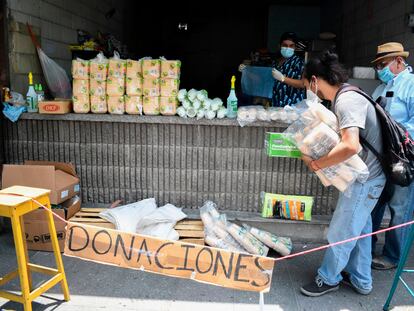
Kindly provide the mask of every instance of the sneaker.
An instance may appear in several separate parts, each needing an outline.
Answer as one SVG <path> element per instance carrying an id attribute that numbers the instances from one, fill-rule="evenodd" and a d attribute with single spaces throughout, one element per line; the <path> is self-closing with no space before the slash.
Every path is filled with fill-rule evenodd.
<path id="1" fill-rule="evenodd" d="M 348 272 L 342 271 L 341 274 L 342 278 L 342 283 L 350 287 L 356 292 L 362 295 L 368 295 L 370 294 L 372 290 L 368 290 L 359 288 L 352 284 L 350 277 L 350 275 Z"/>
<path id="2" fill-rule="evenodd" d="M 302 294 L 303 294 L 310 297 L 318 297 L 328 293 L 331 292 L 335 291 L 339 289 L 339 284 L 337 285 L 332 286 L 325 284 L 321 278 L 320 277 L 316 277 L 315 281 L 304 286 L 300 289 Z"/>
<path id="3" fill-rule="evenodd" d="M 376 270 L 386 270 L 395 269 L 398 265 L 391 262 L 384 256 L 378 256 L 380 257 L 373 258 L 372 261 L 371 267 Z"/>

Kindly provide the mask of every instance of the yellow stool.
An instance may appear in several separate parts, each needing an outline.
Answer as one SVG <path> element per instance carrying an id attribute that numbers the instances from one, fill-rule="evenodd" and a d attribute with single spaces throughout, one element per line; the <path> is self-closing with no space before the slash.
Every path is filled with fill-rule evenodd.
<path id="1" fill-rule="evenodd" d="M 32 311 L 32 301 L 45 292 L 60 282 L 62 288 L 65 300 L 69 302 L 70 296 L 61 256 L 52 214 L 47 212 L 48 225 L 52 243 L 57 269 L 42 266 L 29 263 L 29 261 L 24 230 L 23 215 L 39 208 L 38 204 L 32 201 L 34 199 L 49 209 L 51 208 L 49 197 L 50 190 L 18 186 L 14 186 L 0 191 L 0 216 L 7 217 L 11 219 L 15 248 L 17 257 L 18 269 L 0 278 L 0 286 L 19 276 L 21 289 L 21 295 L 17 295 L 6 291 L 0 291 L 0 297 L 17 302 L 22 303 L 25 311 Z M 31 272 L 43 273 L 52 276 L 49 280 L 36 289 L 32 289 Z"/>

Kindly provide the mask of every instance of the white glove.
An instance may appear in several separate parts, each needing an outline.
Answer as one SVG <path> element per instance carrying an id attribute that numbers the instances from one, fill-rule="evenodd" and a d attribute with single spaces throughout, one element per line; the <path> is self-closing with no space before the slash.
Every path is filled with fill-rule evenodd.
<path id="1" fill-rule="evenodd" d="M 274 68 L 272 70 L 272 74 L 273 78 L 279 81 L 284 82 L 285 78 L 285 77 L 281 72 Z"/>
<path id="2" fill-rule="evenodd" d="M 240 73 L 241 72 L 245 70 L 247 66 L 244 64 L 240 64 L 238 69 Z"/>

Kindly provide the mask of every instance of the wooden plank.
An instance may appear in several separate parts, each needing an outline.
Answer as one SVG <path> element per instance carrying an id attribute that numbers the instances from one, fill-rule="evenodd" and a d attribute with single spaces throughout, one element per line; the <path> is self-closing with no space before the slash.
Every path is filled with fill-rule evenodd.
<path id="1" fill-rule="evenodd" d="M 177 224 L 174 228 L 174 229 L 179 230 L 189 230 L 200 231 L 204 231 L 204 226 L 197 225 L 193 225 L 189 224 L 187 225 Z"/>
<path id="2" fill-rule="evenodd" d="M 178 233 L 181 239 L 181 237 L 199 238 L 203 238 L 204 236 L 204 232 L 202 231 L 191 231 L 181 230 L 177 230 Z"/>
<path id="3" fill-rule="evenodd" d="M 97 213 L 107 210 L 107 208 L 81 208 L 81 212 Z"/>
<path id="4" fill-rule="evenodd" d="M 75 214 L 74 217 L 91 217 L 100 218 L 99 213 L 83 212 L 79 212 Z"/>
<path id="5" fill-rule="evenodd" d="M 203 224 L 202 220 L 195 220 L 185 219 L 180 221 L 176 224 Z"/>
<path id="6" fill-rule="evenodd" d="M 183 238 L 185 239 L 181 239 L 178 241 L 188 243 L 201 245 L 205 245 L 204 239 L 197 239 L 187 238 Z"/>
<path id="7" fill-rule="evenodd" d="M 107 220 L 99 218 L 82 218 L 72 217 L 72 218 L 68 220 L 71 222 L 88 223 L 96 222 L 97 223 L 110 223 Z"/>

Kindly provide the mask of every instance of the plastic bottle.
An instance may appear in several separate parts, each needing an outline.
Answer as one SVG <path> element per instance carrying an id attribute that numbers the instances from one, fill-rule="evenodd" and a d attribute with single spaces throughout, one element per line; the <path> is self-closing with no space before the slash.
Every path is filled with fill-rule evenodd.
<path id="1" fill-rule="evenodd" d="M 34 87 L 33 82 L 33 77 L 32 72 L 29 72 L 28 79 L 29 77 L 29 86 L 28 91 L 26 95 L 26 99 L 28 112 L 38 112 L 38 99 L 37 94 Z"/>
<path id="2" fill-rule="evenodd" d="M 38 87 L 37 93 L 38 97 L 37 95 L 38 101 L 38 103 L 42 101 L 44 101 L 45 97 L 44 99 L 44 92 L 41 84 L 39 82 Z"/>
<path id="3" fill-rule="evenodd" d="M 236 79 L 235 76 L 232 76 L 231 81 L 231 88 L 229 96 L 227 99 L 227 117 L 230 118 L 236 118 L 237 116 L 238 99 L 237 98 L 235 92 L 235 83 Z"/>

